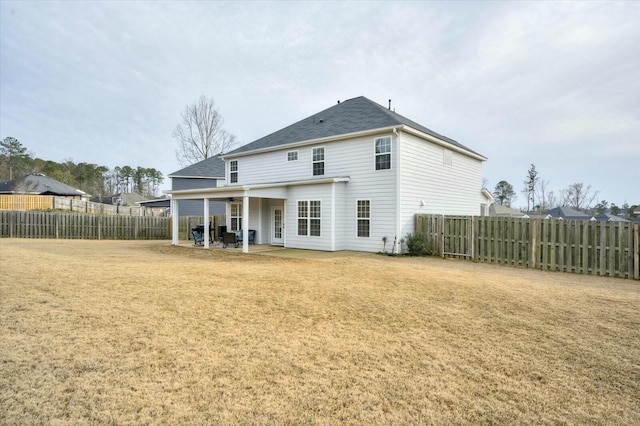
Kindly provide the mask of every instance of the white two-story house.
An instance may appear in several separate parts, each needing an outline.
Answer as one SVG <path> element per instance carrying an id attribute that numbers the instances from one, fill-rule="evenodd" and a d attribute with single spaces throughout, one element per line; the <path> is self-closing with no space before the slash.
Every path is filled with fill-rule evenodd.
<path id="1" fill-rule="evenodd" d="M 484 198 L 481 194 L 482 166 L 485 157 L 455 141 L 432 131 L 364 97 L 357 97 L 338 104 L 221 156 L 225 163 L 225 185 L 221 187 L 171 191 L 174 226 L 177 230 L 177 200 L 197 199 L 202 201 L 207 217 L 209 201 L 226 201 L 227 229 L 244 231 L 243 250 L 248 251 L 247 230 L 255 230 L 255 244 L 269 244 L 295 248 L 333 251 L 348 250 L 377 252 L 383 249 L 383 236 L 387 239 L 387 248 L 414 231 L 414 214 L 419 213 L 458 215 L 479 215 Z M 172 243 L 178 244 L 178 234 L 174 233 Z"/>

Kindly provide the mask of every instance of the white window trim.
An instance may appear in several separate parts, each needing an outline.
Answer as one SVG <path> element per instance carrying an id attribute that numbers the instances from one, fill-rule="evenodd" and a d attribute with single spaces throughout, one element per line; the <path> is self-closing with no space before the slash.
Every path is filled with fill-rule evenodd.
<path id="1" fill-rule="evenodd" d="M 237 219 L 238 227 L 237 231 L 243 229 L 242 228 L 242 212 L 243 204 L 240 202 L 232 202 L 230 203 L 229 212 L 229 230 L 231 231 L 235 231 L 237 230 L 234 230 L 232 225 L 232 221 L 234 218 Z M 237 205 L 237 211 L 238 215 L 236 216 L 233 215 L 233 205 Z"/>
<path id="2" fill-rule="evenodd" d="M 372 231 L 372 216 L 371 199 L 357 199 L 356 202 L 356 233 L 355 231 L 356 238 L 361 239 L 370 239 L 372 234 L 371 229 Z M 358 226 L 359 220 L 364 220 L 366 219 L 370 220 L 369 221 L 369 236 L 367 237 L 363 237 L 358 235 Z M 367 218 L 360 218 L 358 215 L 358 202 L 360 202 L 361 201 L 368 201 L 369 203 L 369 217 Z"/>
<path id="3" fill-rule="evenodd" d="M 390 136 L 382 136 L 380 137 L 375 137 L 373 141 L 373 150 L 374 154 L 373 159 L 373 170 L 376 172 L 383 172 L 389 170 L 393 170 L 393 138 Z M 376 153 L 376 141 L 380 139 L 385 139 L 388 138 L 390 143 L 389 148 L 389 153 L 381 154 Z M 390 167 L 387 169 L 376 169 L 376 160 L 379 155 L 388 155 L 390 156 Z"/>
<path id="4" fill-rule="evenodd" d="M 312 164 L 311 171 L 312 176 L 325 176 L 326 174 L 326 154 L 327 150 L 326 150 L 325 146 L 320 146 L 318 147 L 313 147 L 311 150 L 311 156 Z M 313 172 L 313 167 L 315 163 L 319 163 L 322 162 L 323 164 L 323 174 L 321 175 L 314 175 Z M 322 149 L 323 151 L 323 160 L 321 161 L 315 161 L 314 158 L 314 150 L 316 150 L 317 149 Z"/>
<path id="5" fill-rule="evenodd" d="M 300 200 L 296 200 L 296 236 L 298 237 L 317 238 L 321 238 L 323 233 L 322 218 L 322 200 L 316 199 L 302 199 Z M 307 214 L 306 219 L 307 223 L 307 233 L 303 235 L 299 234 L 299 225 L 298 221 L 305 218 L 301 218 L 299 215 L 299 202 L 303 202 L 307 203 Z M 311 219 L 318 219 L 320 222 L 320 235 L 311 235 Z M 320 217 L 316 218 L 311 216 L 311 209 L 310 202 L 316 202 L 320 203 Z"/>
<path id="6" fill-rule="evenodd" d="M 231 184 L 238 183 L 238 168 L 239 170 L 238 160 L 231 160 L 229 164 L 229 183 Z M 234 183 L 232 180 L 231 176 L 235 173 L 236 177 L 236 181 Z M 232 169 L 232 165 L 234 162 L 236 166 L 236 170 L 234 172 Z"/>
<path id="7" fill-rule="evenodd" d="M 297 150 L 293 150 L 291 151 L 287 151 L 286 156 L 286 160 L 287 162 L 291 162 L 298 161 L 299 159 L 299 151 Z M 289 159 L 289 154 L 295 153 L 295 159 Z"/>

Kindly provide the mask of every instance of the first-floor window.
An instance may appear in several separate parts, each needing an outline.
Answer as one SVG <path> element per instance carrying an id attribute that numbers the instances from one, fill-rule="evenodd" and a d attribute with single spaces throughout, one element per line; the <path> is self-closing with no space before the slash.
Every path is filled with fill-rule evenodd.
<path id="1" fill-rule="evenodd" d="M 298 201 L 298 235 L 303 236 L 321 236 L 321 203 L 318 199 L 313 201 Z"/>
<path id="2" fill-rule="evenodd" d="M 357 200 L 357 237 L 370 237 L 370 200 Z"/>
<path id="3" fill-rule="evenodd" d="M 237 231 L 242 229 L 242 204 L 238 203 L 231 203 L 230 207 L 231 231 Z"/>

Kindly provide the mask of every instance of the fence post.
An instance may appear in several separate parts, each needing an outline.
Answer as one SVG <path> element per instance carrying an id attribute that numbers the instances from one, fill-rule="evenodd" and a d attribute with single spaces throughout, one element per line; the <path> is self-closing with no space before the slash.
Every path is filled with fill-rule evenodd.
<path id="1" fill-rule="evenodd" d="M 438 232 L 438 245 L 441 257 L 443 258 L 445 257 L 444 252 L 444 224 L 445 222 L 444 215 L 441 215 L 440 220 Z"/>
<path id="2" fill-rule="evenodd" d="M 640 255 L 639 251 L 640 247 L 640 224 L 636 223 L 633 226 L 633 239 L 634 241 L 633 246 L 634 256 L 633 254 L 634 264 L 634 279 L 639 280 L 640 278 Z"/>
<path id="3" fill-rule="evenodd" d="M 531 229 L 531 267 L 536 270 L 537 260 L 537 237 L 538 219 L 534 219 L 530 221 Z"/>

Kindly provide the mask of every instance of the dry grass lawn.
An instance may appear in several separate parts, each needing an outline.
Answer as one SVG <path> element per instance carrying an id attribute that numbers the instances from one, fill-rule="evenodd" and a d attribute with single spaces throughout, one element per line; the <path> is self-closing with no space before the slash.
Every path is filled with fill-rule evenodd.
<path id="1" fill-rule="evenodd" d="M 375 255 L 315 260 L 289 259 L 228 251 L 172 247 L 166 242 L 79 241 L 2 239 L 0 245 L 0 424 L 322 424 L 640 424 L 640 282 L 634 281 L 534 271 L 440 259 L 396 258 Z"/>

